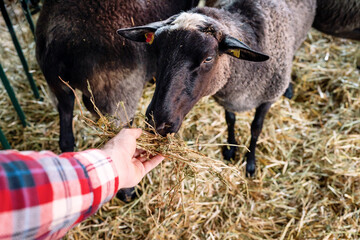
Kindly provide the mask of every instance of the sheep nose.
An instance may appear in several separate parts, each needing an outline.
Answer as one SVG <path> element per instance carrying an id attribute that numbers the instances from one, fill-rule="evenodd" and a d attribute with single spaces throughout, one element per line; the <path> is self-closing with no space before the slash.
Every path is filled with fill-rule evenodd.
<path id="1" fill-rule="evenodd" d="M 155 134 L 155 132 L 163 136 L 165 136 L 168 132 L 167 126 L 165 122 L 158 124 L 151 118 L 149 118 L 148 123 L 150 125 L 146 126 L 149 128 L 147 130 L 152 133 Z"/>
<path id="2" fill-rule="evenodd" d="M 169 133 L 169 127 L 168 129 L 165 122 L 162 123 L 158 126 L 156 128 L 157 133 L 158 133 L 163 136 L 166 136 L 167 133 Z"/>
<path id="3" fill-rule="evenodd" d="M 157 131 L 161 131 L 161 130 L 165 129 L 166 125 L 167 124 L 164 123 L 160 124 L 157 128 L 156 127 Z"/>

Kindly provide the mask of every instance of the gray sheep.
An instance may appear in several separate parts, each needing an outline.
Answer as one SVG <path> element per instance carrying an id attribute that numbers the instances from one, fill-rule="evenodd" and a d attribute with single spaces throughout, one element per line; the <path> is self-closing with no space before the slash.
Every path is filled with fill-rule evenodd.
<path id="1" fill-rule="evenodd" d="M 132 28 L 118 30 L 119 34 L 128 39 L 145 43 L 144 34 L 154 34 L 153 49 L 158 53 L 157 80 L 155 92 L 146 114 L 161 135 L 178 131 L 185 116 L 202 96 L 212 95 L 218 103 L 225 108 L 228 131 L 228 143 L 237 144 L 234 134 L 235 112 L 247 111 L 256 108 L 255 116 L 251 126 L 251 141 L 246 158 L 247 162 L 246 169 L 247 174 L 253 175 L 255 171 L 255 151 L 257 140 L 261 132 L 265 116 L 271 106 L 285 91 L 289 85 L 294 54 L 305 38 L 314 21 L 317 4 L 316 0 L 226 0 L 221 9 L 211 8 L 199 8 L 173 16 L 166 20 Z M 223 148 L 224 159 L 234 158 L 236 147 Z"/>

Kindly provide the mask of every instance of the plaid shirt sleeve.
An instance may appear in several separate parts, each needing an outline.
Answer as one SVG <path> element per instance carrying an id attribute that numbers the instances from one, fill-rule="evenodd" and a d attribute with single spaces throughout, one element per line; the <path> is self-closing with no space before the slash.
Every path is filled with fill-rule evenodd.
<path id="1" fill-rule="evenodd" d="M 93 149 L 77 153 L 65 153 L 58 156 L 49 151 L 39 152 L 20 152 L 12 150 L 6 151 L 0 151 L 0 239 L 58 239 L 65 235 L 72 227 L 97 211 L 101 206 L 115 195 L 119 186 L 119 180 L 115 166 L 111 159 L 99 150 Z"/>

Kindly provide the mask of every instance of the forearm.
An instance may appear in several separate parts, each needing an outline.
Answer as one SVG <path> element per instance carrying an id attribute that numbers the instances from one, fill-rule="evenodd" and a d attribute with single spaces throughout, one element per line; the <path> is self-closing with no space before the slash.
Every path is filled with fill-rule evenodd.
<path id="1" fill-rule="evenodd" d="M 0 224 L 0 239 L 7 238 L 30 239 L 42 237 L 60 238 L 71 228 L 76 224 L 97 211 L 100 206 L 112 198 L 119 188 L 118 176 L 112 160 L 99 150 L 89 150 L 78 153 L 66 153 L 58 156 L 50 152 L 31 152 L 25 153 L 13 151 L 0 152 L 0 222 L 5 224 Z"/>

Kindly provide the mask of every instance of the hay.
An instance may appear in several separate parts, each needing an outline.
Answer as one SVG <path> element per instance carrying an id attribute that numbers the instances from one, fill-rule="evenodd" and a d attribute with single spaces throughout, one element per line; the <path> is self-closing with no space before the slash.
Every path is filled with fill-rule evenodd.
<path id="1" fill-rule="evenodd" d="M 360 239 L 360 76 L 356 60 L 360 53 L 360 43 L 334 38 L 311 30 L 306 41 L 298 52 L 294 61 L 293 78 L 295 97 L 291 100 L 281 98 L 271 109 L 265 121 L 257 152 L 258 164 L 255 178 L 249 179 L 244 176 L 244 163 L 240 161 L 223 164 L 220 145 L 226 143 L 226 126 L 223 109 L 210 98 L 202 99 L 187 116 L 176 138 L 171 137 L 165 141 L 177 141 L 174 145 L 168 145 L 170 154 L 186 147 L 200 157 L 199 162 L 173 161 L 166 160 L 143 180 L 138 187 L 143 194 L 132 203 L 125 204 L 116 199 L 107 204 L 92 217 L 80 224 L 67 234 L 66 239 L 351 239 Z M 20 39 L 34 76 L 45 99 L 42 103 L 34 99 L 4 23 L 0 21 L 0 60 L 3 65 L 28 119 L 30 127 L 22 128 L 2 85 L 0 85 L 0 126 L 14 148 L 39 150 L 49 149 L 59 153 L 58 140 L 59 127 L 57 113 L 49 99 L 45 81 L 35 61 L 33 44 L 25 20 L 21 18 L 22 31 L 26 37 Z M 77 106 L 74 123 L 77 150 L 100 146 L 103 142 L 97 127 L 88 127 Z M 250 139 L 250 125 L 254 112 L 237 114 L 236 136 L 240 146 L 248 146 Z M 142 117 L 153 93 L 153 87 L 147 87 L 144 92 L 138 111 L 140 117 L 134 122 L 136 126 L 144 127 Z M 237 159 L 241 160 L 246 152 L 246 148 L 240 148 Z M 154 136 L 145 136 L 143 144 L 154 144 L 148 141 Z M 220 176 L 211 172 L 212 160 L 217 164 L 214 168 Z M 85 117 L 90 117 L 89 112 L 84 112 Z M 20 32 L 18 24 L 15 29 Z"/>

